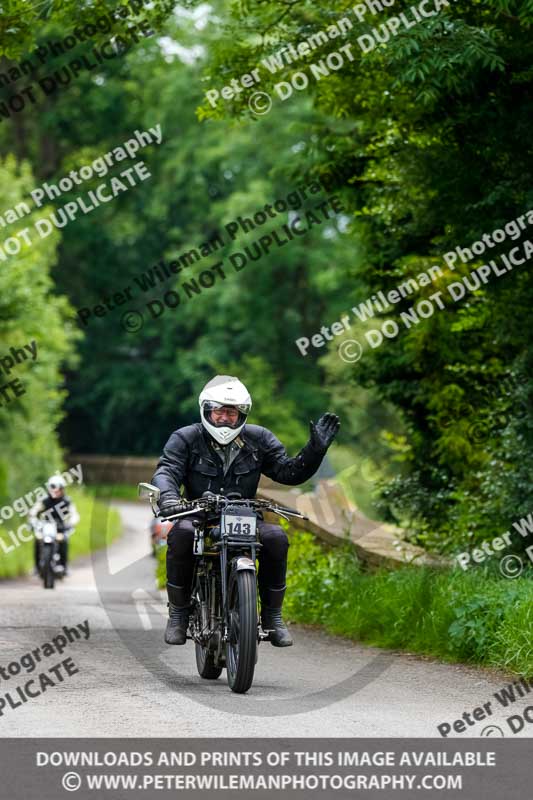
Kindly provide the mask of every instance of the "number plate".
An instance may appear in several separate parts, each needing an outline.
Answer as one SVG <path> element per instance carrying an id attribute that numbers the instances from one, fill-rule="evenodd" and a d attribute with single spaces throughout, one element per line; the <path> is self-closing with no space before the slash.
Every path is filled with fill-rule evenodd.
<path id="1" fill-rule="evenodd" d="M 222 532 L 231 537 L 237 537 L 241 536 L 247 538 L 256 536 L 256 527 L 257 521 L 255 516 L 241 516 L 230 514 L 226 514 L 222 516 Z"/>

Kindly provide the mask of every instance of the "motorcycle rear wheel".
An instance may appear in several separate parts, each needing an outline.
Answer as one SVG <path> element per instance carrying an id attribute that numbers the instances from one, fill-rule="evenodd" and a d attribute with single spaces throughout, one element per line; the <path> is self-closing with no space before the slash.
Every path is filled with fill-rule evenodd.
<path id="1" fill-rule="evenodd" d="M 229 596 L 229 610 L 230 622 L 226 647 L 226 659 L 228 684 L 234 693 L 245 693 L 252 685 L 255 667 L 257 650 L 257 592 L 255 571 L 247 570 L 241 570 L 236 572 L 232 579 Z"/>
<path id="2" fill-rule="evenodd" d="M 223 667 L 216 664 L 214 658 L 215 654 L 212 650 L 196 641 L 195 645 L 195 649 L 197 669 L 200 677 L 209 680 L 215 680 L 222 674 Z M 195 601 L 193 615 L 193 626 L 198 633 L 203 632 L 208 626 L 207 613 L 204 606 L 204 611 L 206 618 L 202 620 L 202 604 L 200 598 L 205 597 L 207 592 L 207 604 L 209 601 L 209 592 L 208 585 L 203 585 L 198 582 L 196 591 L 194 595 Z"/>
<path id="3" fill-rule="evenodd" d="M 211 680 L 218 679 L 222 672 L 223 668 L 214 664 L 214 654 L 208 650 L 208 648 L 196 643 L 196 662 L 199 675 L 205 679 Z"/>

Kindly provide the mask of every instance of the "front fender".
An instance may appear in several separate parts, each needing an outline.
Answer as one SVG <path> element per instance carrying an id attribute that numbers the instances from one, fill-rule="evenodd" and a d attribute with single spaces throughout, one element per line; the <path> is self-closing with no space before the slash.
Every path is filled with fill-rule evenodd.
<path id="1" fill-rule="evenodd" d="M 237 571 L 246 570 L 255 572 L 256 570 L 255 562 L 248 557 L 244 556 L 239 556 L 233 560 L 232 565 L 232 571 Z"/>

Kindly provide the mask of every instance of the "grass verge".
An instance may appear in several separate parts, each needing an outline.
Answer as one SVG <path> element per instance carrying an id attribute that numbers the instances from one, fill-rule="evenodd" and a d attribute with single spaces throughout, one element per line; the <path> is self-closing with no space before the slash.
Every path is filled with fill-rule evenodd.
<path id="1" fill-rule="evenodd" d="M 287 591 L 284 607 L 284 617 L 290 621 L 322 627 L 329 633 L 360 641 L 370 645 L 429 655 L 445 661 L 473 664 L 498 668 L 533 678 L 533 575 L 509 581 L 476 568 L 466 572 L 459 569 L 435 569 L 413 566 L 390 571 L 364 572 L 351 545 L 326 550 L 312 534 L 289 529 L 290 540 Z M 159 588 L 164 588 L 166 581 L 166 546 L 158 551 L 156 571 Z"/>
<path id="2" fill-rule="evenodd" d="M 532 571 L 515 580 L 500 578 L 481 570 L 435 569 L 411 566 L 392 571 L 364 572 L 351 545 L 326 551 L 309 533 L 294 531 L 290 533 L 288 584 L 284 615 L 292 621 L 324 627 L 328 632 L 376 646 L 404 650 L 434 656 L 443 660 L 476 664 L 504 669 L 528 677 L 533 677 L 533 588 Z"/>
<path id="3" fill-rule="evenodd" d="M 140 501 L 137 484 L 87 484 L 86 487 L 89 491 L 93 492 L 98 496 L 111 497 L 115 500 L 146 502 L 147 501 Z"/>
<path id="4" fill-rule="evenodd" d="M 118 537 L 121 531 L 120 516 L 116 510 L 108 507 L 106 503 L 97 500 L 90 490 L 73 487 L 69 487 L 68 493 L 75 503 L 80 515 L 80 522 L 69 541 L 69 560 L 102 548 Z M 33 539 L 16 547 L 9 533 L 10 529 L 15 537 L 16 531 L 28 518 L 22 517 L 16 520 L 13 518 L 10 523 L 0 527 L 0 537 L 3 543 L 0 547 L 0 579 L 11 578 L 26 574 L 33 569 Z M 21 533 L 25 537 L 30 535 L 26 529 Z"/>
<path id="5" fill-rule="evenodd" d="M 158 548 L 156 555 L 156 577 L 157 587 L 160 589 L 165 589 L 166 585 L 166 561 L 167 545 Z"/>

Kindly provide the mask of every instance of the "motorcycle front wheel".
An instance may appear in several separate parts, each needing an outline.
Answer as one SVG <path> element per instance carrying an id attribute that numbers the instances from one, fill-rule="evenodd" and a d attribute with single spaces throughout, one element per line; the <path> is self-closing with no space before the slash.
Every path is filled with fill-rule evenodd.
<path id="1" fill-rule="evenodd" d="M 257 593 L 255 572 L 250 570 L 239 570 L 233 575 L 230 587 L 229 598 L 229 621 L 228 640 L 226 646 L 226 663 L 228 684 L 234 693 L 246 693 L 252 684 L 256 660 L 257 648 Z"/>

